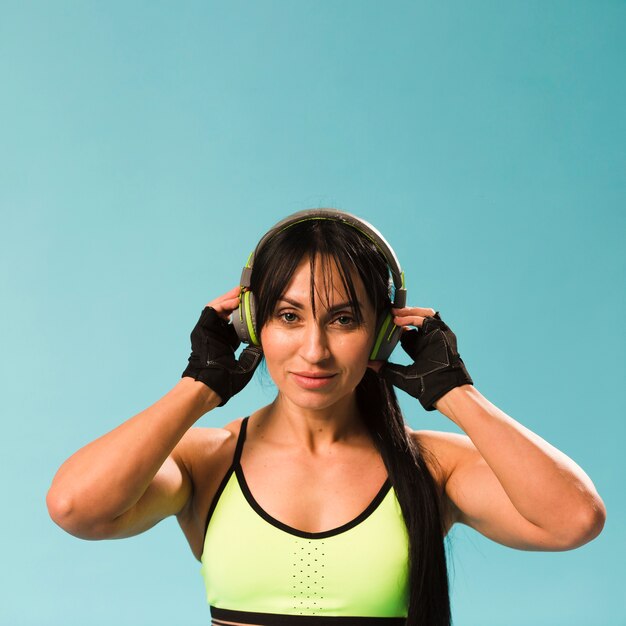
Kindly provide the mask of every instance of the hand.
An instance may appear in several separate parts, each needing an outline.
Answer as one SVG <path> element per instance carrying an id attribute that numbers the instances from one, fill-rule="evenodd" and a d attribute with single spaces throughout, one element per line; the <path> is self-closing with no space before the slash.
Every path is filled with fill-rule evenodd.
<path id="1" fill-rule="evenodd" d="M 191 377 L 204 383 L 220 396 L 221 402 L 218 406 L 224 406 L 230 398 L 244 388 L 251 378 L 261 359 L 262 351 L 260 347 L 250 346 L 244 349 L 237 360 L 234 353 L 240 345 L 240 341 L 233 326 L 229 322 L 231 314 L 238 305 L 239 286 L 207 304 L 191 334 L 191 344 L 192 350 L 188 365 L 181 377 Z"/>
<path id="2" fill-rule="evenodd" d="M 395 325 L 404 327 L 400 341 L 403 348 L 413 360 L 413 364 L 406 366 L 390 363 L 385 363 L 377 369 L 383 378 L 417 399 L 427 411 L 435 410 L 434 403 L 453 388 L 466 384 L 474 384 L 458 352 L 456 336 L 441 319 L 438 312 L 427 308 L 407 308 L 393 309 Z M 407 329 L 410 325 L 417 326 L 419 330 Z"/>

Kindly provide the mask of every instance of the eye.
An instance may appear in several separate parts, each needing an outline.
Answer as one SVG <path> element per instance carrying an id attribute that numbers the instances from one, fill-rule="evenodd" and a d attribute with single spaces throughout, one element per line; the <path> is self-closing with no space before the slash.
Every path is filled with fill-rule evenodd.
<path id="1" fill-rule="evenodd" d="M 341 326 L 351 326 L 353 325 L 355 321 L 353 317 L 349 315 L 341 315 L 336 318 L 336 322 Z"/>
<path id="2" fill-rule="evenodd" d="M 278 316 L 283 322 L 288 323 L 292 323 L 296 321 L 297 320 L 297 316 L 295 313 L 287 311 L 288 312 L 282 312 L 278 314 Z"/>

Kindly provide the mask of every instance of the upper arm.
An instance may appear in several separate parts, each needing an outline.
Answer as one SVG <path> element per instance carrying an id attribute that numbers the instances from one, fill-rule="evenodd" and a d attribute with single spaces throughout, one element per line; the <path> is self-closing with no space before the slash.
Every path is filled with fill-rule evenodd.
<path id="1" fill-rule="evenodd" d="M 524 518 L 515 508 L 498 479 L 468 436 L 454 433 L 431 431 L 415 431 L 421 443 L 431 450 L 440 462 L 444 473 L 446 499 L 452 523 L 460 523 L 472 527 L 486 537 L 496 542 L 516 549 L 545 551 L 566 550 L 568 546 L 543 529 Z"/>
<path id="2" fill-rule="evenodd" d="M 192 428 L 185 434 L 157 472 L 144 493 L 134 506 L 110 522 L 110 527 L 107 531 L 107 538 L 120 538 L 129 537 L 144 532 L 166 517 L 179 514 L 190 502 L 193 492 L 193 481 L 190 469 L 200 429 Z"/>

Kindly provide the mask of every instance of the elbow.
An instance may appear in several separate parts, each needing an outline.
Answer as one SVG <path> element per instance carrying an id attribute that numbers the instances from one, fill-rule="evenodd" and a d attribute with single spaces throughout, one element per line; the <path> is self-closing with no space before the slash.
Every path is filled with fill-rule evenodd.
<path id="1" fill-rule="evenodd" d="M 62 520 L 68 516 L 68 513 L 71 509 L 71 504 L 69 499 L 58 496 L 50 488 L 46 495 L 46 504 L 49 516 L 58 525 L 62 526 Z"/>
<path id="2" fill-rule="evenodd" d="M 591 510 L 588 516 L 587 527 L 587 531 L 590 541 L 598 536 L 605 526 L 607 514 L 605 504 L 599 496 L 594 501 Z"/>
<path id="3" fill-rule="evenodd" d="M 568 550 L 577 548 L 590 542 L 600 535 L 605 525 L 607 513 L 605 505 L 601 499 L 597 496 L 589 508 L 580 517 L 580 521 L 576 524 L 571 525 L 578 531 L 570 537 L 564 549 Z"/>
<path id="4" fill-rule="evenodd" d="M 66 494 L 55 492 L 51 487 L 46 496 L 46 504 L 49 515 L 53 522 L 66 532 L 78 538 L 90 540 L 95 540 L 107 538 L 108 533 L 104 524 L 83 513 L 78 510 L 72 497 Z"/>
<path id="5" fill-rule="evenodd" d="M 74 506 L 71 498 L 64 494 L 60 494 L 56 492 L 51 488 L 47 493 L 46 498 L 46 504 L 49 515 L 54 522 L 63 529 L 66 530 L 71 526 L 72 514 L 74 510 Z"/>

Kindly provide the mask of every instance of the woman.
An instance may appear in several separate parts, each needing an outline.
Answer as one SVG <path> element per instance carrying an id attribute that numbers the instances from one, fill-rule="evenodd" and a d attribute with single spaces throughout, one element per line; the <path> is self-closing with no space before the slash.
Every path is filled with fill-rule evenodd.
<path id="1" fill-rule="evenodd" d="M 499 543 L 523 550 L 570 550 L 592 540 L 601 530 L 607 513 L 590 479 L 572 460 L 494 406 L 476 390 L 457 349 L 456 336 L 432 308 L 405 306 L 403 277 L 393 251 L 375 229 L 358 218 L 335 210 L 315 210 L 292 215 L 265 234 L 245 268 L 240 286 L 208 303 L 191 335 L 192 355 L 180 381 L 161 400 L 75 453 L 59 468 L 48 494 L 47 505 L 54 521 L 67 531 L 84 539 L 123 538 L 145 531 L 169 515 L 176 515 L 196 558 L 201 559 L 213 624 L 321 624 L 340 617 L 341 624 L 399 624 L 442 626 L 451 622 L 444 538 L 453 524 L 463 523 Z M 191 428 L 202 415 L 224 405 L 249 382 L 262 357 L 279 391 L 274 402 L 221 428 Z M 457 424 L 467 435 L 430 431 L 414 431 L 406 425 L 396 399 L 394 385 L 416 398 L 426 410 L 437 410 Z M 385 360 L 399 338 L 414 363 L 406 367 Z M 236 360 L 240 339 L 250 344 Z"/>

